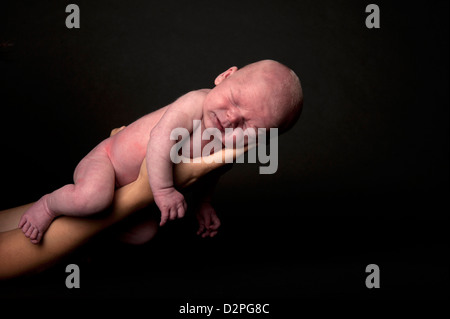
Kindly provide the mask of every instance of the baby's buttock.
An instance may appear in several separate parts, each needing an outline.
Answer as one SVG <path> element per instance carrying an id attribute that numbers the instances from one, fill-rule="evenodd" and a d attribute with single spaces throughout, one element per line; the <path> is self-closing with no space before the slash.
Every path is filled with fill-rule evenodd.
<path id="1" fill-rule="evenodd" d="M 163 115 L 167 107 L 164 107 L 142 117 L 129 125 L 120 132 L 104 141 L 105 149 L 114 167 L 116 175 L 116 186 L 120 187 L 130 183 L 136 180 L 139 174 L 141 165 L 146 155 L 147 147 L 150 136 L 150 132 Z"/>
<path id="2" fill-rule="evenodd" d="M 136 180 L 139 174 L 140 168 L 146 154 L 146 148 L 144 144 L 138 140 L 136 141 L 126 136 L 119 136 L 110 138 L 105 141 L 105 149 L 108 154 L 115 171 L 116 177 L 116 186 L 119 187 L 126 185 Z"/>

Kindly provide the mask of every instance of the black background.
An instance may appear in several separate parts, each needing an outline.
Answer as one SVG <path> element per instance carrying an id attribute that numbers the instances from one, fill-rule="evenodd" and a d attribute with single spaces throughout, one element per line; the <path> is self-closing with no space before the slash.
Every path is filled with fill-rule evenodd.
<path id="1" fill-rule="evenodd" d="M 180 304 L 209 297 L 226 302 L 251 298 L 257 302 L 276 299 L 329 298 L 443 298 L 448 285 L 447 236 L 449 180 L 448 43 L 448 2 L 430 1 L 417 6 L 407 2 L 376 1 L 381 11 L 381 29 L 366 29 L 366 1 L 76 1 L 81 10 L 81 29 L 65 28 L 65 2 L 3 2 L 0 6 L 0 75 L 2 192 L 0 210 L 27 203 L 71 181 L 73 170 L 79 160 L 115 127 L 122 126 L 170 102 L 189 90 L 212 87 L 215 76 L 227 69 L 270 57 L 291 67 L 301 78 L 305 98 L 303 114 L 294 128 L 279 138 L 279 168 L 275 175 L 259 175 L 257 164 L 238 164 L 223 177 L 215 195 L 215 206 L 223 223 L 217 238 L 201 239 L 196 236 L 196 222 L 191 212 L 185 219 L 167 224 L 151 243 L 134 248 L 114 241 L 110 230 L 57 265 L 40 274 L 1 283 L 0 298 L 98 298 L 105 297 L 180 300 Z M 65 288 L 65 267 L 70 262 L 81 267 L 81 288 L 77 290 Z M 369 290 L 365 285 L 365 267 L 373 262 L 381 269 L 381 288 Z M 153 207 L 144 212 L 158 216 Z"/>

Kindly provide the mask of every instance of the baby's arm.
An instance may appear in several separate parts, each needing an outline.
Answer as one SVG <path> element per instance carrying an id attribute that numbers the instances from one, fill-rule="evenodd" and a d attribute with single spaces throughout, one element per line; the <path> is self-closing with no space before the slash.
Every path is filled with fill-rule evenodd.
<path id="1" fill-rule="evenodd" d="M 217 233 L 220 226 L 220 220 L 217 215 L 214 208 L 211 203 L 214 190 L 219 178 L 216 176 L 210 176 L 206 175 L 199 183 L 194 192 L 194 196 L 196 208 L 195 209 L 195 213 L 199 226 L 197 231 L 197 235 L 199 235 L 203 238 L 208 237 L 214 237 Z"/>
<path id="2" fill-rule="evenodd" d="M 150 186 L 154 195 L 154 199 L 161 212 L 161 220 L 160 225 L 163 226 L 170 217 L 171 220 L 183 217 L 187 208 L 183 195 L 176 190 L 174 186 L 173 175 L 173 163 L 170 157 L 170 151 L 177 141 L 169 139 L 173 129 L 178 128 L 183 128 L 188 130 L 190 135 L 193 130 L 193 119 L 201 119 L 204 96 L 204 93 L 197 91 L 192 91 L 181 97 L 173 103 L 169 105 L 165 113 L 152 130 L 147 149 L 146 161 Z"/>
<path id="3" fill-rule="evenodd" d="M 212 197 L 216 186 L 221 176 L 231 168 L 232 164 L 228 164 L 204 176 L 198 183 L 194 190 L 194 198 L 196 205 L 195 213 L 199 224 L 197 235 L 199 235 L 203 238 L 208 237 L 214 237 L 217 233 L 221 223 L 212 204 Z"/>

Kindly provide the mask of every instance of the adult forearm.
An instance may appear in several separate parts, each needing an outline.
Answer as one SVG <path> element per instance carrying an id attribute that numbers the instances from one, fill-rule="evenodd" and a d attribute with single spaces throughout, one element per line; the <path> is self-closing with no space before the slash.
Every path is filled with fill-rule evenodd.
<path id="1" fill-rule="evenodd" d="M 139 177 L 136 181 L 117 190 L 110 213 L 101 218 L 77 218 L 64 216 L 56 219 L 51 225 L 44 236 L 42 243 L 38 245 L 34 245 L 25 237 L 20 229 L 11 230 L 0 234 L 0 279 L 15 277 L 44 268 L 59 260 L 63 256 L 88 241 L 92 236 L 136 211 L 150 204 L 154 199 L 148 182 L 146 166 L 144 162 Z M 225 151 L 212 156 L 218 161 L 207 160 L 200 163 L 181 163 L 175 166 L 174 171 L 175 184 L 182 188 L 194 183 L 198 178 L 223 165 L 226 157 L 231 158 L 235 156 L 235 151 Z M 7 211 L 16 216 L 21 216 L 28 206 L 22 206 Z"/>
<path id="2" fill-rule="evenodd" d="M 115 195 L 114 202 L 110 213 L 101 218 L 78 218 L 65 216 L 58 218 L 52 223 L 47 231 L 41 244 L 37 245 L 31 243 L 24 235 L 20 229 L 0 233 L 0 279 L 14 277 L 46 267 L 57 261 L 63 256 L 81 245 L 94 235 L 116 222 L 124 218 L 133 212 L 143 207 L 152 200 L 151 192 L 148 186 L 146 189 L 141 180 L 137 181 L 122 188 L 117 190 Z M 14 213 L 21 216 L 26 210 L 28 206 L 22 206 L 16 209 Z"/>

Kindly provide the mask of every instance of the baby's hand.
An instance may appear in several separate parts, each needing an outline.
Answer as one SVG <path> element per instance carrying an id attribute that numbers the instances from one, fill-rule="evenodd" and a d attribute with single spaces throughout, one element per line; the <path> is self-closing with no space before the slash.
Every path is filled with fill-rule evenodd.
<path id="1" fill-rule="evenodd" d="M 176 190 L 174 187 L 153 192 L 154 198 L 157 205 L 161 212 L 161 219 L 160 226 L 162 226 L 166 223 L 168 219 L 173 220 L 177 218 L 181 218 L 184 216 L 187 209 L 187 204 L 185 200 L 183 195 Z"/>
<path id="2" fill-rule="evenodd" d="M 199 228 L 196 235 L 202 235 L 202 238 L 208 237 L 214 237 L 217 233 L 221 223 L 214 209 L 209 202 L 202 202 L 197 209 L 196 214 L 197 219 L 199 223 Z"/>

